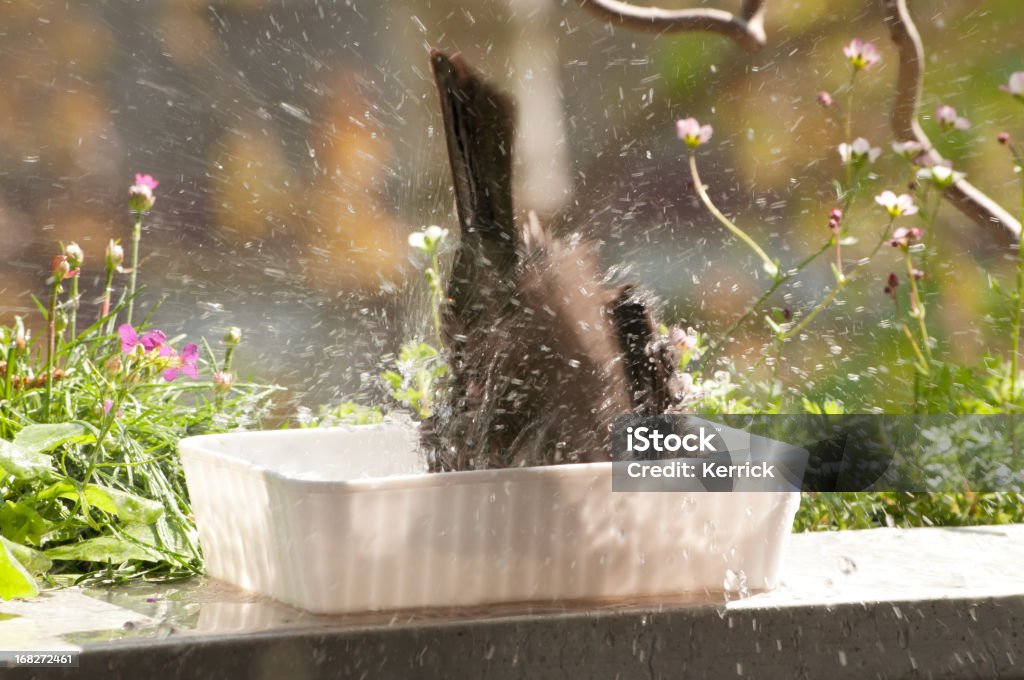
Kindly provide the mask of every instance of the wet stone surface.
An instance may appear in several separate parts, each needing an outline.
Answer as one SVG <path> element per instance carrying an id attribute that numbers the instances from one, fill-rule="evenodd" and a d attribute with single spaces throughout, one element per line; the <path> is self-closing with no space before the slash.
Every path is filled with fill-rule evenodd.
<path id="1" fill-rule="evenodd" d="M 82 649 L 80 668 L 3 670 L 3 678 L 56 677 L 268 678 L 387 677 L 679 677 L 683 672 L 696 677 L 934 677 L 939 678 L 1024 677 L 1024 525 L 954 529 L 880 530 L 793 535 L 782 585 L 771 593 L 746 593 L 742 573 L 723 573 L 723 592 L 613 603 L 521 604 L 456 611 L 379 613 L 339 617 L 317 616 L 211 581 L 49 592 L 31 601 L 0 603 L 0 650 Z"/>

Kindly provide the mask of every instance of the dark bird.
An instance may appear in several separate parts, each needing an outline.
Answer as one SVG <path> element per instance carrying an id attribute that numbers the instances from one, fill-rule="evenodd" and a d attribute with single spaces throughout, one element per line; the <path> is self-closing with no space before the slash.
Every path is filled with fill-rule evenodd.
<path id="1" fill-rule="evenodd" d="M 657 415 L 677 409 L 682 395 L 676 371 L 679 354 L 674 345 L 657 331 L 647 295 L 631 285 L 607 286 L 592 245 L 580 238 L 556 239 L 531 213 L 527 220 L 517 221 L 512 202 L 512 156 L 514 133 L 514 103 L 461 60 L 434 50 L 430 58 L 441 105 L 461 237 L 455 254 L 441 322 L 450 372 L 433 414 L 423 425 L 423 439 L 434 471 L 459 470 L 611 460 L 611 420 L 620 414 Z"/>

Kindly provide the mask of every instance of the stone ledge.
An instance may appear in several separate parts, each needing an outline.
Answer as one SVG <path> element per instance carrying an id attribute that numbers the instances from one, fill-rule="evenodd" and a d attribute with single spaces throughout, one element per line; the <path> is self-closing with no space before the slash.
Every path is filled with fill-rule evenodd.
<path id="1" fill-rule="evenodd" d="M 775 591 L 727 602 L 721 593 L 675 601 L 643 601 L 581 605 L 521 605 L 470 611 L 330 617 L 314 616 L 214 582 L 197 582 L 82 592 L 60 591 L 34 602 L 0 604 L 0 612 L 20 614 L 20 618 L 0 622 L 0 648 L 20 629 L 20 642 L 53 643 L 39 636 L 55 626 L 52 607 L 59 607 L 68 622 L 78 622 L 60 640 L 82 647 L 81 669 L 7 670 L 4 677 L 130 678 L 361 678 L 415 677 L 562 678 L 709 677 L 778 678 L 1024 678 L 1024 525 L 957 529 L 880 530 L 794 535 L 788 552 L 784 583 Z"/>

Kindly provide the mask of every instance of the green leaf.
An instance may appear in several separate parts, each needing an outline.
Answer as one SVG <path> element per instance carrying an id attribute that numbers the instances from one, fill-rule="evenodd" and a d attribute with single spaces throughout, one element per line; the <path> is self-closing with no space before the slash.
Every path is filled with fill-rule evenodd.
<path id="1" fill-rule="evenodd" d="M 42 552 L 9 540 L 0 535 L 0 543 L 4 544 L 14 557 L 22 565 L 32 574 L 43 574 L 51 568 L 52 562 Z"/>
<path id="2" fill-rule="evenodd" d="M 146 561 L 160 561 L 161 556 L 156 552 L 117 537 L 108 535 L 89 539 L 79 542 L 49 549 L 44 553 L 47 558 L 54 560 L 97 562 L 108 562 L 118 564 L 131 560 Z"/>
<path id="3" fill-rule="evenodd" d="M 88 504 L 112 515 L 116 515 L 125 521 L 133 522 L 150 523 L 155 522 L 163 513 L 164 509 L 160 503 L 109 487 L 90 484 L 84 487 L 83 493 Z M 79 501 L 79 489 L 67 480 L 52 485 L 38 494 L 39 498 L 44 499 L 61 497 L 74 501 Z"/>
<path id="4" fill-rule="evenodd" d="M 95 439 L 92 435 L 88 434 L 85 427 L 78 423 L 67 422 L 66 423 L 35 425 L 31 425 L 24 428 L 15 436 L 14 443 L 26 450 L 36 453 L 45 453 L 65 443 L 75 440 L 82 443 Z"/>
<path id="5" fill-rule="evenodd" d="M 111 488 L 94 485 L 86 485 L 86 497 L 92 505 L 99 506 L 99 502 L 93 498 L 98 498 L 100 494 L 106 495 L 115 507 L 115 514 L 124 521 L 148 524 L 155 522 L 163 515 L 164 509 L 161 503 L 126 492 Z"/>
<path id="6" fill-rule="evenodd" d="M 6 540 L 0 540 L 0 599 L 26 598 L 36 596 L 39 591 L 37 585 L 29 572 L 14 555 L 10 549 Z"/>
<path id="7" fill-rule="evenodd" d="M 131 523 L 123 527 L 124 533 L 137 541 L 158 551 L 168 551 L 188 557 L 193 551 L 188 538 L 180 525 L 169 523 L 163 518 L 152 524 Z"/>
<path id="8" fill-rule="evenodd" d="M 26 499 L 16 503 L 9 500 L 0 507 L 0 534 L 14 542 L 38 544 L 47 529 L 47 522 Z"/>
<path id="9" fill-rule="evenodd" d="M 5 440 L 0 440 L 0 468 L 18 479 L 25 480 L 40 480 L 52 478 L 51 461 L 49 456 L 33 452 Z"/>

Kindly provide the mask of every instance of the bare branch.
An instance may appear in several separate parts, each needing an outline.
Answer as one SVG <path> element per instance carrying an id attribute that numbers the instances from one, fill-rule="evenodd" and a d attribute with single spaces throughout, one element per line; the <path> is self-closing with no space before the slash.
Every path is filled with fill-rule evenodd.
<path id="1" fill-rule="evenodd" d="M 930 161 L 937 163 L 943 160 L 918 122 L 917 111 L 922 88 L 924 55 L 921 38 L 906 6 L 906 0 L 882 0 L 886 22 L 889 26 L 892 39 L 899 53 L 899 69 L 892 112 L 892 127 L 898 141 L 916 141 L 925 149 Z M 962 178 L 944 192 L 944 197 L 966 216 L 1004 242 L 1016 242 L 1020 239 L 1021 225 L 1013 216 L 971 183 Z"/>
<path id="2" fill-rule="evenodd" d="M 654 7 L 638 7 L 620 0 L 576 0 L 581 6 L 597 16 L 631 29 L 662 33 L 694 31 L 704 31 L 718 33 L 727 37 L 745 50 L 753 52 L 765 47 L 766 39 L 764 28 L 765 0 L 744 0 L 739 16 L 720 9 L 692 9 L 670 10 Z"/>

